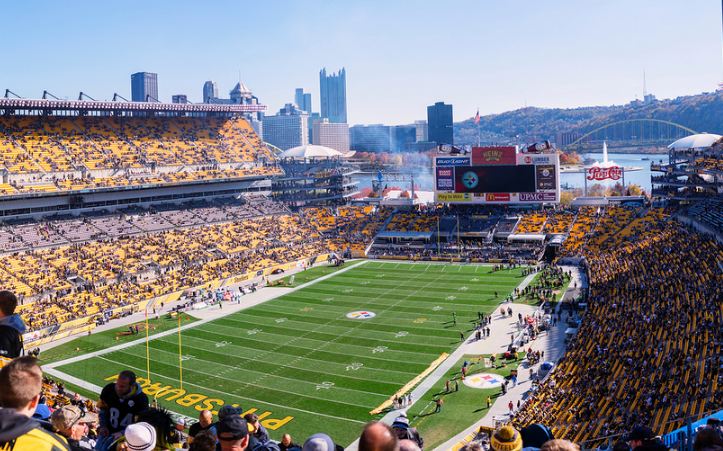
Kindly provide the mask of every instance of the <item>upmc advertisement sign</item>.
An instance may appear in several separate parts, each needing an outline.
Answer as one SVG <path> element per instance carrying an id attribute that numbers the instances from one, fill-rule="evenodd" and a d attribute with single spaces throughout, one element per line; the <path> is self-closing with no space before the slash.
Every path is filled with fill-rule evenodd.
<path id="1" fill-rule="evenodd" d="M 559 202 L 560 191 L 559 184 L 559 158 L 557 154 L 529 154 L 525 153 L 517 154 L 514 147 L 474 148 L 471 155 L 439 156 L 434 159 L 434 172 L 436 187 L 436 201 L 454 203 L 458 202 L 483 204 Z"/>
<path id="2" fill-rule="evenodd" d="M 472 166 L 497 165 L 516 165 L 516 147 L 512 146 L 507 146 L 503 147 L 472 147 Z"/>

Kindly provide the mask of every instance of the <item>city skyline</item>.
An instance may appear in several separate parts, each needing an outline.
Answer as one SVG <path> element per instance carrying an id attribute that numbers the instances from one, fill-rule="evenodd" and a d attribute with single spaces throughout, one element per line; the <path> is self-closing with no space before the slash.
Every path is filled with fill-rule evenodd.
<path id="1" fill-rule="evenodd" d="M 645 70 L 648 91 L 660 99 L 713 91 L 723 78 L 721 67 L 721 2 L 617 1 L 587 3 L 583 10 L 574 2 L 553 1 L 540 4 L 530 1 L 517 4 L 452 1 L 441 11 L 436 2 L 394 3 L 349 1 L 341 5 L 324 1 L 288 2 L 283 8 L 215 1 L 209 9 L 189 1 L 142 4 L 156 18 L 152 27 L 132 22 L 133 11 L 142 3 L 133 1 L 116 4 L 82 1 L 64 5 L 42 0 L 32 5 L 18 3 L 5 6 L 8 49 L 5 57 L 14 64 L 0 73 L 0 88 L 8 88 L 26 98 L 39 98 L 44 88 L 61 98 L 75 98 L 81 90 L 100 100 L 110 99 L 115 91 L 130 99 L 129 75 L 142 71 L 159 73 L 159 101 L 170 102 L 172 94 L 187 93 L 190 102 L 200 102 L 203 82 L 214 79 L 223 93 L 242 80 L 271 112 L 286 104 L 297 86 L 312 94 L 314 104 L 319 101 L 318 70 L 345 67 L 351 76 L 347 87 L 348 123 L 410 124 L 425 117 L 425 107 L 439 101 L 455 105 L 457 122 L 473 116 L 479 106 L 480 115 L 499 113 L 525 106 L 560 107 L 623 104 L 642 96 Z M 51 35 L 55 24 L 67 20 L 82 25 Z M 106 17 L 123 26 L 123 34 L 106 32 Z M 304 22 L 315 31 L 299 33 L 297 24 Z M 245 27 L 236 26 L 235 18 L 246 16 Z M 193 23 L 193 32 L 176 32 Z M 26 23 L 34 23 L 34 33 L 27 33 Z M 423 25 L 435 21 L 432 28 Z"/>

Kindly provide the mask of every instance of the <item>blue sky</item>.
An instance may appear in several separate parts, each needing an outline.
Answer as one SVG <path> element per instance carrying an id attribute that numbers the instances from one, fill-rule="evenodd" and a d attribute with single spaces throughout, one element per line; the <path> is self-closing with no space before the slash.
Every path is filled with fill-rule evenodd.
<path id="1" fill-rule="evenodd" d="M 481 0 L 459 1 L 393 0 L 142 1 L 13 1 L 2 4 L 0 88 L 9 88 L 24 97 L 40 97 L 44 88 L 60 97 L 75 98 L 81 89 L 97 99 L 110 99 L 115 91 L 130 98 L 130 74 L 137 71 L 158 72 L 160 100 L 169 101 L 172 94 L 186 93 L 191 101 L 200 102 L 203 81 L 216 80 L 224 97 L 240 77 L 273 113 L 293 98 L 294 87 L 302 87 L 313 94 L 314 109 L 318 111 L 318 70 L 347 68 L 348 122 L 400 124 L 426 118 L 426 106 L 440 100 L 454 104 L 455 121 L 473 116 L 478 106 L 482 114 L 497 113 L 525 106 L 568 107 L 625 103 L 642 94 L 642 73 L 646 70 L 648 90 L 662 99 L 714 90 L 723 79 L 721 0 L 518 0 Z"/>

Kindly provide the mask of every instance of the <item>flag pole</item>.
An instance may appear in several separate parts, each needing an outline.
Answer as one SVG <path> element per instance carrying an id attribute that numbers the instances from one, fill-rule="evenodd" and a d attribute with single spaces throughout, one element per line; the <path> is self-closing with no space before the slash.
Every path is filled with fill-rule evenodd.
<path id="1" fill-rule="evenodd" d="M 151 382 L 150 361 L 149 338 L 149 328 L 148 311 L 148 307 L 146 307 L 145 312 L 145 318 L 146 340 L 146 354 L 147 378 L 149 383 Z"/>
<path id="2" fill-rule="evenodd" d="M 183 382 L 182 351 L 181 318 L 181 314 L 179 311 L 177 315 L 178 319 L 178 337 L 179 359 L 179 377 L 180 389 L 183 390 Z"/>

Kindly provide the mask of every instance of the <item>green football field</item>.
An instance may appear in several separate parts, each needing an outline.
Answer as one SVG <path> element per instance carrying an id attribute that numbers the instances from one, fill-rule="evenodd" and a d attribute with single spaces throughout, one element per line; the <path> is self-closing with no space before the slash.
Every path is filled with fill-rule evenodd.
<path id="1" fill-rule="evenodd" d="M 492 266 L 381 262 L 365 262 L 357 266 L 265 303 L 210 322 L 189 325 L 182 332 L 183 389 L 180 385 L 179 345 L 177 333 L 150 340 L 150 382 L 145 391 L 156 395 L 159 404 L 175 412 L 195 418 L 201 409 L 217 410 L 223 403 L 238 404 L 245 411 L 256 411 L 275 440 L 289 432 L 298 442 L 318 431 L 328 432 L 336 442 L 345 446 L 357 438 L 364 424 L 379 417 L 369 413 L 425 370 L 444 353 L 451 353 L 460 343 L 460 331 L 468 335 L 478 311 L 489 312 L 523 280 L 520 269 L 492 272 Z M 62 364 L 54 369 L 84 383 L 86 389 L 96 391 L 123 369 L 133 369 L 147 385 L 146 346 L 136 345 L 122 349 L 107 349 L 72 363 Z M 364 312 L 356 315 L 368 319 L 351 319 L 346 316 L 353 312 Z M 452 324 L 453 311 L 458 321 Z"/>

